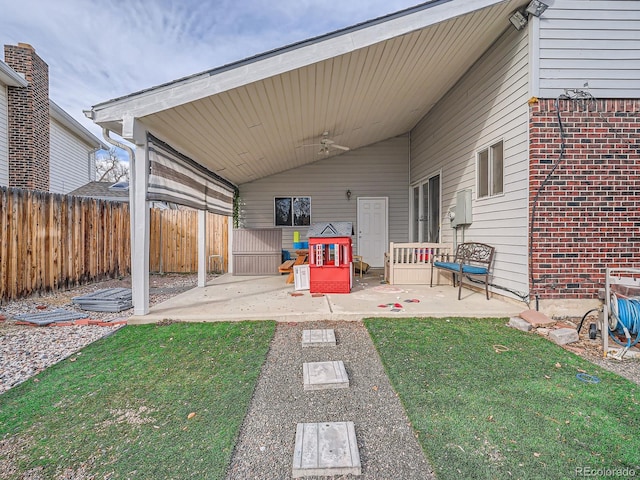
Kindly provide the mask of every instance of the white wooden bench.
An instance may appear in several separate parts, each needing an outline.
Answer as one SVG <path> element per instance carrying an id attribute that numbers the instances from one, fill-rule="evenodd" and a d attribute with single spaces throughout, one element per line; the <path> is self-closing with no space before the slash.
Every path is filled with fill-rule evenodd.
<path id="1" fill-rule="evenodd" d="M 385 253 L 385 279 L 389 284 L 406 285 L 410 285 L 419 284 L 424 285 L 429 284 L 431 280 L 432 260 L 433 255 L 444 256 L 452 254 L 452 245 L 443 243 L 397 243 L 391 242 L 389 248 L 389 252 Z M 445 275 L 436 275 L 436 284 L 451 284 L 449 276 Z"/>

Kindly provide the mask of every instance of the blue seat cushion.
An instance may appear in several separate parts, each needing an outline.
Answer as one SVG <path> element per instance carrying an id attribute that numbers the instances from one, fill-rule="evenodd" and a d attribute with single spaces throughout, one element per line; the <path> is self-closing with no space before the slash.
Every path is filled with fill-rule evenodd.
<path id="1" fill-rule="evenodd" d="M 483 267 L 468 265 L 463 265 L 462 268 L 463 273 L 472 274 L 482 275 L 487 274 L 487 268 Z M 440 262 L 436 261 L 433 266 L 457 272 L 461 271 L 460 270 L 460 264 L 453 262 Z"/>

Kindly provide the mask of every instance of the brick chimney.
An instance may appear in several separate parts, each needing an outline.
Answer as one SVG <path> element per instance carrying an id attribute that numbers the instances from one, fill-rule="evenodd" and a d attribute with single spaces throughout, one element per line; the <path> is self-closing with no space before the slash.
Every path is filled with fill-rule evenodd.
<path id="1" fill-rule="evenodd" d="M 9 186 L 36 190 L 49 191 L 50 126 L 49 119 L 49 89 L 48 66 L 36 53 L 30 44 L 20 43 L 16 46 L 4 45 L 5 63 L 17 72 L 22 73 L 29 83 L 28 87 L 8 87 L 9 167 Z"/>

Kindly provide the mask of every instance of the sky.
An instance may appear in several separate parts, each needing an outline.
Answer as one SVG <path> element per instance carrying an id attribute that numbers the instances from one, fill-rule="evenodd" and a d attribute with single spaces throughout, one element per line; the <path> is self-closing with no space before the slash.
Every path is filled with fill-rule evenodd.
<path id="1" fill-rule="evenodd" d="M 101 130 L 83 115 L 82 111 L 102 102 L 220 66 L 280 47 L 330 32 L 407 8 L 425 2 L 422 0 L 126 0 L 0 0 L 0 40 L 3 44 L 29 43 L 49 66 L 50 98 L 101 140 Z"/>

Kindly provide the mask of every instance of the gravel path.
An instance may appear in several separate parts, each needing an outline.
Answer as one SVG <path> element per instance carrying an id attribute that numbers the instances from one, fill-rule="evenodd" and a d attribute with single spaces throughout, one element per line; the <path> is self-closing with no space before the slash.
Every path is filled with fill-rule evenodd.
<path id="1" fill-rule="evenodd" d="M 311 322 L 279 324 L 241 431 L 226 480 L 264 479 L 267 471 L 270 478 L 285 479 L 291 478 L 296 425 L 303 422 L 354 421 L 361 459 L 363 479 L 434 479 L 435 476 L 414 436 L 405 412 L 391 386 L 367 331 L 362 322 Z M 302 364 L 307 361 L 344 361 L 350 381 L 349 389 L 304 391 L 302 381 Z M 640 385 L 640 360 L 624 360 L 604 359 L 598 347 L 602 341 L 583 340 L 575 353 Z M 336 331 L 337 347 L 301 348 L 302 329 L 332 328 Z"/>
<path id="2" fill-rule="evenodd" d="M 362 480 L 414 479 L 427 480 L 435 477 L 417 441 L 399 400 L 392 388 L 366 329 L 361 322 L 311 322 L 296 324 L 279 324 L 259 380 L 232 459 L 227 480 L 271 479 L 291 479 L 296 423 L 354 421 L 362 465 Z M 303 391 L 302 364 L 306 362 L 343 360 L 351 385 L 346 389 Z M 336 347 L 301 348 L 302 329 L 334 328 L 337 341 Z"/>

